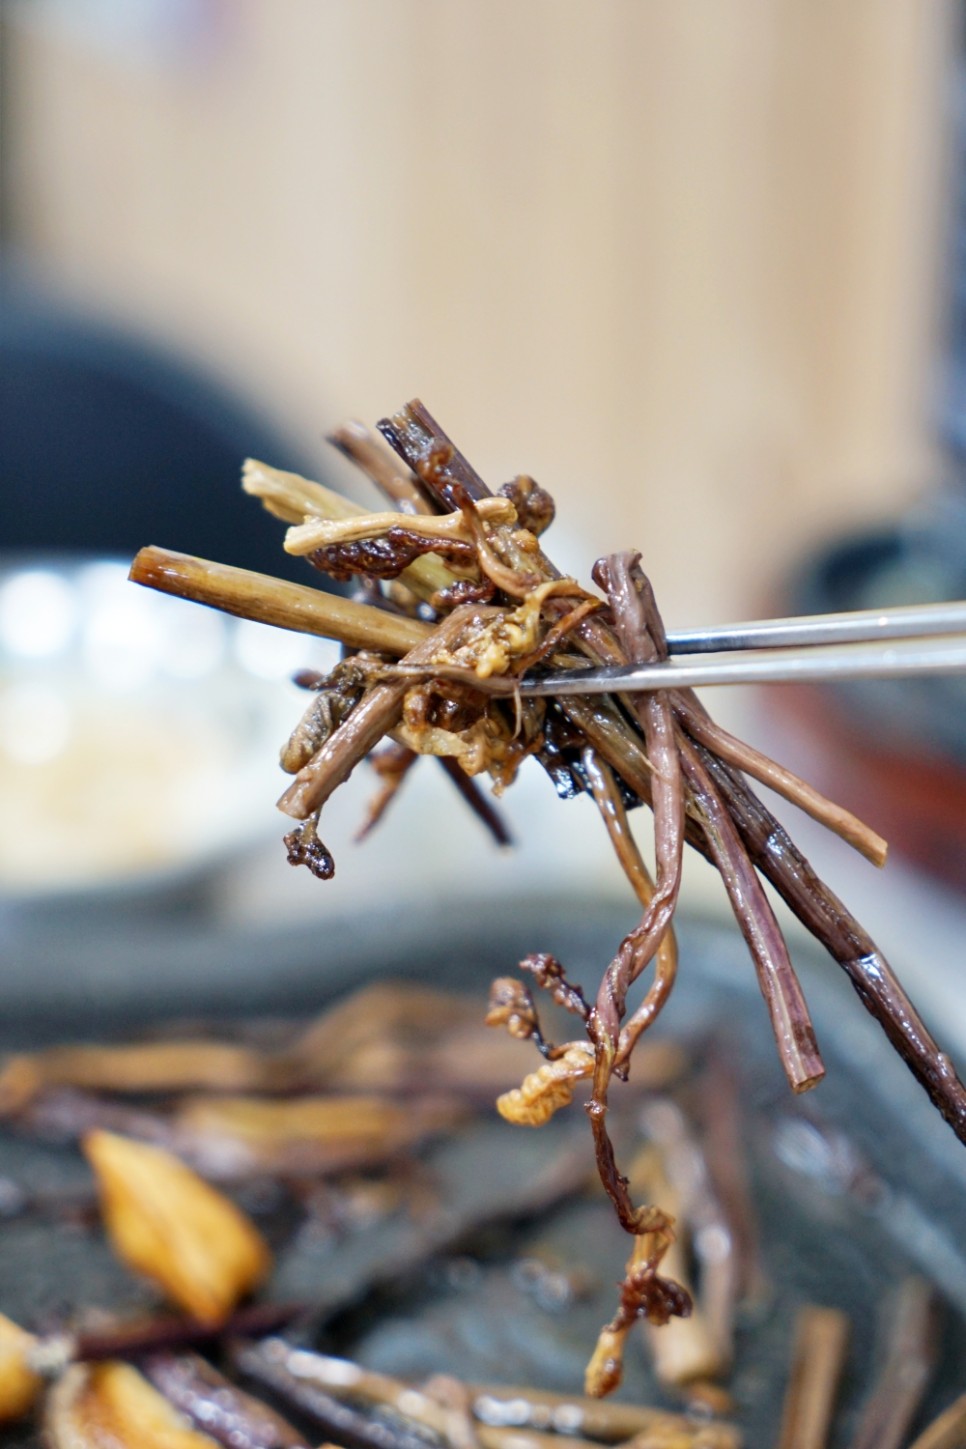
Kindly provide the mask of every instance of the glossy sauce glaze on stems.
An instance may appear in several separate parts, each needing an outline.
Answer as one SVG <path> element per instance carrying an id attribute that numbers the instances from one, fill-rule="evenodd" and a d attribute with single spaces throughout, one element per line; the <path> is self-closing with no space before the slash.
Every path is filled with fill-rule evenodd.
<path id="1" fill-rule="evenodd" d="M 670 932 L 680 884 L 684 839 L 716 865 L 752 957 L 785 1075 L 796 1093 L 813 1087 L 825 1073 L 808 1008 L 762 879 L 769 882 L 848 975 L 861 999 L 960 1138 L 966 1141 L 966 1091 L 873 942 L 813 871 L 740 771 L 769 781 L 875 861 L 884 860 L 884 844 L 872 831 L 775 764 L 716 727 L 693 692 L 678 688 L 644 698 L 621 693 L 588 702 L 563 693 L 545 700 L 521 696 L 516 686 L 525 674 L 665 659 L 667 638 L 648 583 L 634 554 L 614 554 L 594 569 L 603 598 L 559 573 L 539 541 L 553 514 L 552 500 L 531 478 L 516 478 L 494 494 L 421 403 L 415 401 L 378 425 L 398 462 L 356 426 L 341 431 L 337 444 L 379 487 L 397 511 L 368 514 L 319 486 L 250 462 L 244 487 L 292 525 L 285 546 L 338 578 L 354 578 L 366 606 L 366 660 L 356 692 L 346 696 L 339 671 L 311 686 L 341 699 L 339 714 L 317 713 L 290 753 L 297 773 L 279 806 L 302 824 L 287 841 L 291 858 L 328 877 L 332 858 L 316 835 L 320 809 L 332 792 L 385 735 L 409 752 L 384 771 L 380 812 L 418 753 L 438 754 L 471 776 L 487 770 L 501 790 L 530 755 L 543 764 L 562 793 L 591 792 L 642 909 L 641 923 L 619 944 L 589 1008 L 561 964 L 534 970 L 535 956 L 520 965 L 578 1019 L 578 1037 L 556 1047 L 545 1038 L 528 986 L 507 977 L 498 982 L 488 1019 L 534 1041 L 546 1063 L 497 1101 L 504 1116 L 523 1125 L 537 1125 L 571 1101 L 580 1082 L 591 1080 L 589 1111 L 599 1174 L 622 1224 L 635 1239 L 614 1318 L 604 1329 L 587 1375 L 591 1391 L 603 1392 L 619 1380 L 621 1346 L 629 1326 L 642 1316 L 657 1322 L 689 1312 L 688 1294 L 657 1271 L 675 1233 L 671 1217 L 656 1206 L 634 1205 L 607 1128 L 609 1087 L 628 1074 L 635 1043 L 663 1007 L 676 971 Z M 650 804 L 655 818 L 656 881 L 649 884 L 620 812 L 637 803 Z M 639 1008 L 628 1016 L 628 992 L 653 960 L 656 980 Z M 405 648 L 379 641 L 381 612 L 406 636 Z"/>

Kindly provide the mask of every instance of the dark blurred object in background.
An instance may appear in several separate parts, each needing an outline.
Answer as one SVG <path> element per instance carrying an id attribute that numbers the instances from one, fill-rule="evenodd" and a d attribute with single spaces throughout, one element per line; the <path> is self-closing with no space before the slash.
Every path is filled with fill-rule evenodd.
<path id="1" fill-rule="evenodd" d="M 947 352 L 942 385 L 940 421 L 941 437 L 955 471 L 954 487 L 961 501 L 966 505 L 966 63 L 954 99 L 954 148 L 950 222 L 952 235 L 949 254 L 950 270 L 948 289 L 949 320 L 946 332 Z"/>
<path id="2" fill-rule="evenodd" d="M 918 680 L 860 681 L 835 687 L 775 694 L 775 706 L 798 720 L 819 745 L 825 785 L 883 833 L 901 853 L 940 879 L 966 891 L 966 677 L 952 676 Z M 966 598 L 966 70 L 954 95 L 949 305 L 937 424 L 944 460 L 939 486 L 897 525 L 842 538 L 807 563 L 791 591 L 788 607 L 793 612 L 824 612 Z"/>
<path id="3" fill-rule="evenodd" d="M 260 413 L 187 360 L 156 349 L 147 341 L 62 309 L 20 282 L 17 267 L 8 265 L 0 294 L 0 549 L 10 550 L 91 552 L 127 558 L 144 544 L 154 543 L 309 583 L 305 561 L 288 557 L 281 548 L 282 528 L 240 497 L 240 468 L 245 456 L 259 457 L 292 471 L 313 471 Z"/>
<path id="4" fill-rule="evenodd" d="M 773 690 L 773 705 L 793 727 L 806 731 L 819 752 L 813 777 L 821 773 L 821 784 L 884 835 L 897 851 L 939 879 L 966 891 L 966 678 L 961 676 L 854 682 L 840 685 Z M 966 598 L 966 497 L 959 500 L 959 525 L 952 526 L 952 500 L 928 514 L 910 518 L 903 526 L 842 540 L 806 569 L 790 599 L 791 611 L 821 612 Z"/>

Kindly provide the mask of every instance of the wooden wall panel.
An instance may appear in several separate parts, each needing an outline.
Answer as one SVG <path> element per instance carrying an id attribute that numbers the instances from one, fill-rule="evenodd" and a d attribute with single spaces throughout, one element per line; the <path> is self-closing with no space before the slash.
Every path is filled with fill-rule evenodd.
<path id="1" fill-rule="evenodd" d="M 236 0 L 206 8 L 219 24 L 198 55 L 125 58 L 50 25 L 7 19 L 9 187 L 17 238 L 66 291 L 206 356 L 261 397 L 309 442 L 346 413 L 370 418 L 420 393 L 494 482 L 522 468 L 546 481 L 578 524 L 563 528 L 555 550 L 575 569 L 609 546 L 638 543 L 672 621 L 752 609 L 810 538 L 904 504 L 930 476 L 924 403 L 936 303 L 943 109 L 952 24 L 945 0 L 497 0 Z"/>

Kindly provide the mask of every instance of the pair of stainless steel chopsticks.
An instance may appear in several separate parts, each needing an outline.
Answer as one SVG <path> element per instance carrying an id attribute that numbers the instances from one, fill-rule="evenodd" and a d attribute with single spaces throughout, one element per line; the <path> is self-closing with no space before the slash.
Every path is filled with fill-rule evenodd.
<path id="1" fill-rule="evenodd" d="M 682 631 L 667 635 L 671 659 L 655 664 L 568 671 L 521 682 L 521 693 L 530 695 L 607 693 L 722 684 L 781 682 L 832 682 L 838 680 L 966 672 L 966 600 L 940 604 L 785 618 Z"/>

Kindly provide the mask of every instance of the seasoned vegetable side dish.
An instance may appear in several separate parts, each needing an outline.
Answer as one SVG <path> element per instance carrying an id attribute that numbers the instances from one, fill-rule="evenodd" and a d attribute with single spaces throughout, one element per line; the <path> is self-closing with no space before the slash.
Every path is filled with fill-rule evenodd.
<path id="1" fill-rule="evenodd" d="M 319 832 L 323 805 L 361 760 L 371 756 L 382 785 L 366 828 L 377 821 L 420 755 L 434 755 L 499 839 L 503 826 L 475 782 L 487 774 L 499 796 L 529 757 L 544 767 L 561 796 L 589 792 L 643 913 L 639 925 L 618 944 L 595 992 L 585 992 L 559 960 L 536 952 L 493 984 L 486 1020 L 532 1042 L 544 1061 L 497 1101 L 507 1121 L 537 1127 L 571 1102 L 584 1081 L 598 1174 L 632 1245 L 615 1313 L 601 1332 L 585 1374 L 588 1394 L 604 1395 L 620 1381 L 624 1342 L 637 1319 L 660 1325 L 691 1312 L 689 1292 L 664 1267 L 674 1242 L 674 1217 L 660 1205 L 634 1201 L 627 1175 L 618 1166 L 608 1126 L 611 1087 L 631 1073 L 635 1049 L 667 1000 L 679 971 L 673 928 L 685 842 L 717 868 L 752 958 L 785 1077 L 796 1094 L 816 1086 L 825 1072 L 808 1009 L 781 930 L 762 883 L 766 880 L 848 976 L 861 1000 L 960 1139 L 966 1142 L 966 1090 L 874 942 L 815 872 L 748 781 L 764 781 L 881 865 L 886 845 L 873 831 L 775 763 L 717 726 L 691 690 L 671 689 L 641 695 L 529 697 L 518 686 L 536 673 L 666 659 L 665 629 L 636 552 L 615 553 L 593 565 L 595 591 L 558 572 L 540 542 L 554 515 L 553 499 L 531 477 L 517 477 L 493 494 L 419 401 L 378 424 L 388 449 L 355 424 L 332 439 L 376 483 L 390 507 L 369 513 L 319 485 L 249 460 L 242 486 L 289 525 L 284 547 L 334 579 L 353 581 L 355 597 L 347 601 L 154 548 L 141 551 L 131 571 L 136 581 L 269 622 L 341 639 L 346 655 L 330 674 L 300 676 L 311 702 L 282 752 L 282 767 L 294 776 L 278 805 L 296 823 L 284 839 L 290 861 L 327 880 L 335 860 Z M 534 987 L 575 1018 L 573 1038 L 553 1044 L 542 1030 Z M 628 810 L 643 803 L 653 811 L 655 869 L 650 873 L 628 825 Z M 641 1001 L 629 1005 L 630 990 L 649 967 L 652 977 Z"/>
<path id="2" fill-rule="evenodd" d="M 687 925 L 681 931 L 698 989 L 685 1005 L 683 1035 L 648 1034 L 635 1051 L 633 1077 L 612 1102 L 611 1128 L 626 1160 L 630 1192 L 656 1199 L 677 1221 L 664 1266 L 695 1299 L 692 1315 L 660 1327 L 644 1321 L 628 1339 L 628 1375 L 616 1399 L 583 1398 L 576 1390 L 587 1342 L 612 1299 L 615 1224 L 578 1120 L 563 1112 L 538 1135 L 512 1133 L 492 1114 L 493 1093 L 520 1068 L 528 1043 L 483 1028 L 478 993 L 383 980 L 343 996 L 314 1017 L 141 1024 L 102 1041 L 60 1043 L 6 1057 L 0 1069 L 0 1435 L 14 1449 L 264 1449 L 332 1443 L 358 1449 L 740 1449 L 774 1444 L 782 1449 L 910 1449 L 938 1449 L 966 1431 L 961 1365 L 966 1346 L 961 1253 L 942 1258 L 942 1232 L 963 1218 L 948 1170 L 928 1193 L 929 1157 L 904 1123 L 881 1151 L 886 1108 L 855 1104 L 882 1062 L 845 1084 L 836 1070 L 821 1100 L 775 1094 L 767 1045 L 744 1018 L 721 1030 L 729 1005 L 754 1003 L 754 986 L 734 981 L 741 949 L 710 925 L 704 941 Z M 917 1175 L 918 1198 L 905 1206 L 895 1150 Z M 827 1001 L 816 1003 L 838 1066 Z"/>

